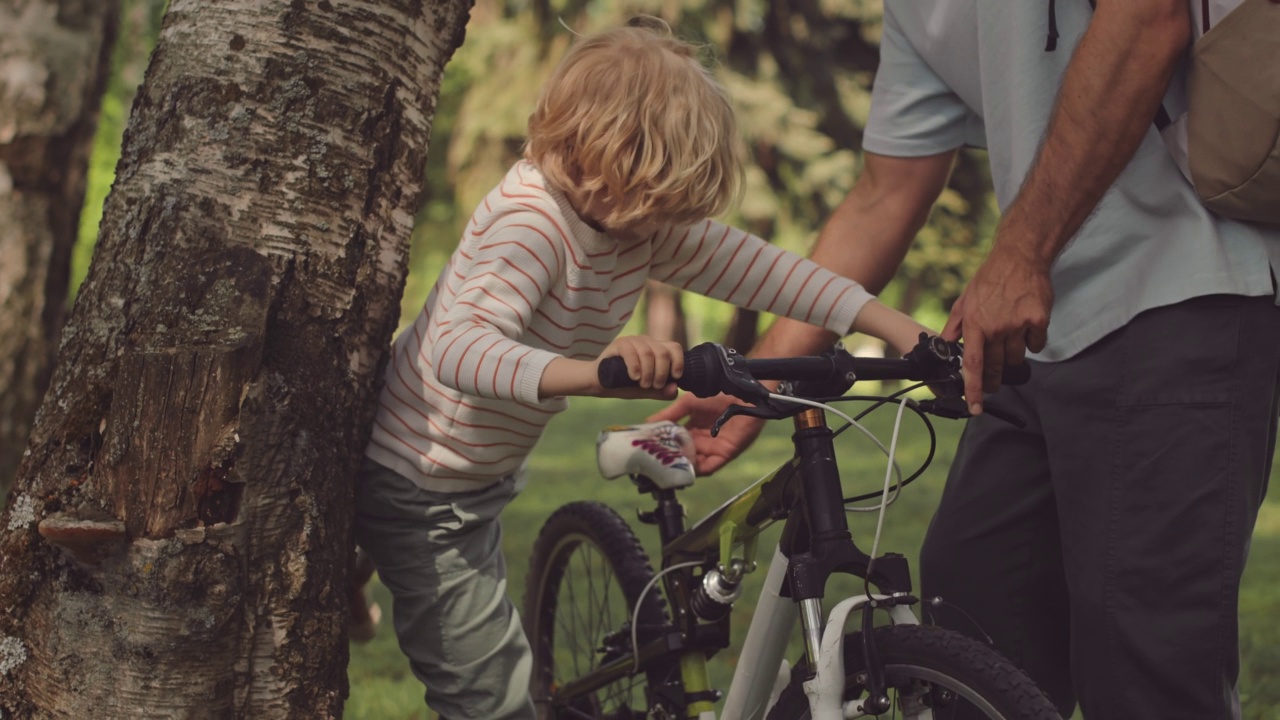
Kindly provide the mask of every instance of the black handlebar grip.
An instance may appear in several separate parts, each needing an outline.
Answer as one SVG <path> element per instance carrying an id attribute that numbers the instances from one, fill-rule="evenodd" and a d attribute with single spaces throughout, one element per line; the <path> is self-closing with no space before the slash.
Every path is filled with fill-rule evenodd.
<path id="1" fill-rule="evenodd" d="M 621 356 L 612 356 L 601 361 L 598 366 L 598 380 L 603 388 L 621 388 L 638 386 L 638 382 L 630 378 L 625 361 Z"/>
<path id="2" fill-rule="evenodd" d="M 709 397 L 724 391 L 722 375 L 718 372 L 717 352 L 711 343 L 704 343 L 684 352 L 684 371 L 681 377 L 675 381 L 680 389 L 692 392 L 699 397 Z M 603 388 L 617 388 L 638 387 L 638 382 L 630 378 L 624 358 L 618 356 L 613 356 L 600 361 L 597 373 L 599 382 Z"/>
<path id="3" fill-rule="evenodd" d="M 1031 373 L 1030 365 L 1023 363 L 1015 365 L 1007 365 L 1003 368 L 1001 381 L 1003 385 L 1022 385 L 1029 381 Z"/>
<path id="4" fill-rule="evenodd" d="M 1004 421 L 1020 429 L 1026 429 L 1026 421 L 1020 416 L 1010 411 L 1006 410 L 1000 405 L 990 402 L 984 402 L 983 411 L 991 416 Z"/>

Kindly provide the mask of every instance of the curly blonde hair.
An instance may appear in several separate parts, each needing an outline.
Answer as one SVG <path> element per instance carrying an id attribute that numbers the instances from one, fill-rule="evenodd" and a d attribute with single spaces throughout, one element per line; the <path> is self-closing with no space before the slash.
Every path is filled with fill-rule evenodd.
<path id="1" fill-rule="evenodd" d="M 579 210 L 590 196 L 605 198 L 606 216 L 593 218 L 611 230 L 649 221 L 691 222 L 723 213 L 738 197 L 743 172 L 736 139 L 736 121 L 726 92 L 698 56 L 700 48 L 674 37 L 664 21 L 647 17 L 633 19 L 628 25 L 583 38 L 570 47 L 543 88 L 529 121 L 524 156 L 538 167 L 548 182 L 562 191 Z"/>

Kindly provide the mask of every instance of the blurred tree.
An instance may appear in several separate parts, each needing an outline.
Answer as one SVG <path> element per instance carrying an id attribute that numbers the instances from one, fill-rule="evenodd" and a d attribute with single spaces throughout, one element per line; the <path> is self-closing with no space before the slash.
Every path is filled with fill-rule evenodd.
<path id="1" fill-rule="evenodd" d="M 0 418 L 0 498 L 4 497 L 26 447 L 32 419 L 47 386 L 65 312 L 72 249 L 85 192 L 87 165 L 116 31 L 118 1 L 86 2 L 79 0 L 1 0 L 0 5 L 0 258 Z"/>
<path id="2" fill-rule="evenodd" d="M 346 591 L 352 476 L 362 454 L 405 271 L 405 258 L 442 68 L 461 40 L 470 5 L 466 0 L 332 2 L 324 0 L 172 0 L 133 113 L 89 274 L 77 298 L 52 379 L 0 528 L 0 711 L 4 718 L 161 716 L 282 718 L 340 717 L 346 689 Z"/>

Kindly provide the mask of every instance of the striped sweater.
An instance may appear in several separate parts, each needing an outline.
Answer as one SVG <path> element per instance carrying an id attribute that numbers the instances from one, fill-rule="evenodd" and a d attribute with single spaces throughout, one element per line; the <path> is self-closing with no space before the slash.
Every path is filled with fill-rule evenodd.
<path id="1" fill-rule="evenodd" d="M 535 166 L 522 161 L 489 193 L 472 216 L 459 245 L 439 277 L 415 322 L 395 339 L 367 456 L 431 491 L 454 492 L 475 490 L 520 470 L 550 419 L 568 405 L 563 397 L 538 399 L 538 387 L 545 366 L 557 356 L 593 360 L 616 337 L 634 310 L 648 278 L 744 307 L 789 316 L 845 334 L 871 295 L 859 285 L 747 233 L 710 220 L 661 230 L 649 238 L 625 243 L 594 230 L 579 218 L 561 192 L 547 186 Z"/>

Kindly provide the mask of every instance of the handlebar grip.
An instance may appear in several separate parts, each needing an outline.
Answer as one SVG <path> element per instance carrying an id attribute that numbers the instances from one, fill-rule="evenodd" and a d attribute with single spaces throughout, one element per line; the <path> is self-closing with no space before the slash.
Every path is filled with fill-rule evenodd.
<path id="1" fill-rule="evenodd" d="M 1025 363 L 1014 365 L 1007 365 L 1003 367 L 1001 383 L 1004 385 L 1022 385 L 1029 381 L 1031 374 L 1031 370 L 1030 365 Z"/>
<path id="2" fill-rule="evenodd" d="M 1025 429 L 1027 424 L 1025 420 L 1016 413 L 1006 410 L 1000 405 L 990 402 L 984 402 L 983 411 L 991 416 L 1004 421 L 1019 429 Z"/>
<path id="3" fill-rule="evenodd" d="M 719 357 L 715 346 L 710 343 L 704 343 L 684 352 L 684 371 L 681 377 L 674 381 L 680 389 L 691 392 L 700 397 L 709 397 L 728 390 L 724 384 L 725 378 L 720 370 Z M 618 356 L 612 356 L 601 361 L 598 367 L 597 375 L 602 388 L 617 388 L 638 387 L 638 382 L 630 378 L 624 358 Z"/>
<path id="4" fill-rule="evenodd" d="M 598 380 L 603 388 L 621 388 L 638 386 L 638 381 L 631 379 L 624 359 L 619 356 L 612 356 L 601 361 L 598 366 Z"/>

